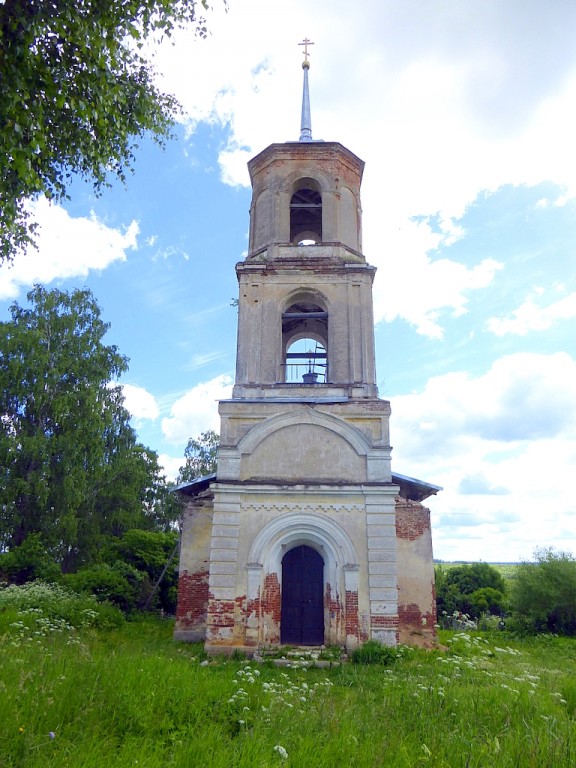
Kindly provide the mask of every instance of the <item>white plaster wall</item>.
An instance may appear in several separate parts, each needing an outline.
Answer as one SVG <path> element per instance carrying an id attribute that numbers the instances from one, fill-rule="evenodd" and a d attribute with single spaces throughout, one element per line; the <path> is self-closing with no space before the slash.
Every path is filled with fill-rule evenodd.
<path id="1" fill-rule="evenodd" d="M 363 482 L 366 478 L 366 458 L 357 453 L 350 443 L 337 434 L 321 426 L 310 424 L 300 424 L 283 427 L 261 441 L 250 454 L 244 457 L 242 468 L 241 479 L 268 478 L 282 478 L 288 481 L 303 481 L 307 479 L 317 482 L 330 479 L 352 482 Z"/>

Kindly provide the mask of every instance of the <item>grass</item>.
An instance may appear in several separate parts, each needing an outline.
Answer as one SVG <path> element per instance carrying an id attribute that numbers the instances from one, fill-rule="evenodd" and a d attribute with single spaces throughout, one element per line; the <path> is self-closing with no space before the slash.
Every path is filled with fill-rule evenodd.
<path id="1" fill-rule="evenodd" d="M 523 641 L 510 639 L 505 632 L 491 635 L 441 633 L 446 651 L 402 650 L 391 666 L 346 664 L 332 669 L 283 668 L 224 658 L 206 660 L 201 647 L 173 643 L 171 622 L 151 619 L 114 628 L 59 628 L 35 635 L 33 630 L 7 626 L 0 638 L 0 766 L 99 768 L 103 766 L 244 768 L 286 766 L 309 768 L 400 766 L 547 768 L 576 765 L 576 641 L 546 636 Z"/>

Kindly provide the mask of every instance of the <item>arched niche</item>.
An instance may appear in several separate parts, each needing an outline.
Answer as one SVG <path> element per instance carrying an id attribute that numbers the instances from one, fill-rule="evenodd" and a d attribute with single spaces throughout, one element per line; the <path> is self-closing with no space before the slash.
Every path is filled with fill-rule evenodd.
<path id="1" fill-rule="evenodd" d="M 358 202 L 356 197 L 350 189 L 343 186 L 340 190 L 340 237 L 341 241 L 358 251 L 361 251 L 361 235 L 359 223 L 359 219 Z"/>
<path id="2" fill-rule="evenodd" d="M 270 238 L 270 234 L 273 224 L 273 203 L 272 194 L 269 189 L 264 189 L 258 196 L 255 202 L 252 214 L 253 218 L 252 249 L 255 250 L 267 244 Z"/>

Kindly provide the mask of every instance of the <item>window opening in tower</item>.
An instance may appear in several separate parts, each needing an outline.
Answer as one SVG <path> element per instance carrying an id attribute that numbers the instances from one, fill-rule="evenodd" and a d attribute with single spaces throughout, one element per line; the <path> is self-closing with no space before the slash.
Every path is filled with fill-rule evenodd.
<path id="1" fill-rule="evenodd" d="M 296 191 L 292 196 L 290 204 L 290 241 L 295 244 L 319 244 L 322 240 L 322 199 L 320 193 L 312 189 L 306 188 Z"/>

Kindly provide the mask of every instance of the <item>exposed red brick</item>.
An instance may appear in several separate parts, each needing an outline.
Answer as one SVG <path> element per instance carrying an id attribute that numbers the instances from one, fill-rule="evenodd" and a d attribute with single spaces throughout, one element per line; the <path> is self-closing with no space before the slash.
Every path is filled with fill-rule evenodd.
<path id="1" fill-rule="evenodd" d="M 412 541 L 417 539 L 430 530 L 430 510 L 418 502 L 412 501 L 396 497 L 396 533 L 399 538 Z"/>
<path id="2" fill-rule="evenodd" d="M 358 611 L 358 591 L 346 591 L 345 606 L 345 621 L 346 637 L 356 637 L 360 643 L 361 641 L 361 635 Z"/>
<path id="3" fill-rule="evenodd" d="M 234 627 L 235 621 L 235 601 L 218 600 L 211 597 L 208 604 L 207 621 L 209 638 L 213 640 L 218 638 L 218 628 L 229 628 Z"/>
<path id="4" fill-rule="evenodd" d="M 192 629 L 202 629 L 206 624 L 208 601 L 208 570 L 204 569 L 193 573 L 186 571 L 180 571 L 178 586 L 178 595 L 176 617 L 177 628 L 181 630 Z"/>
<path id="5" fill-rule="evenodd" d="M 324 608 L 325 614 L 328 618 L 329 625 L 328 632 L 328 638 L 340 637 L 340 629 L 343 619 L 343 607 L 338 593 L 332 589 L 331 585 L 327 583 L 324 595 Z"/>
<path id="6" fill-rule="evenodd" d="M 398 609 L 399 617 L 399 636 L 401 642 L 426 648 L 432 648 L 436 646 L 436 631 L 435 627 L 436 619 L 436 614 L 435 609 L 431 612 L 422 612 L 418 606 L 414 604 L 407 605 L 399 605 Z"/>
<path id="7" fill-rule="evenodd" d="M 394 616 L 384 615 L 379 614 L 377 615 L 371 615 L 371 624 L 372 628 L 377 629 L 397 629 L 399 625 L 399 620 L 398 616 Z"/>
<path id="8" fill-rule="evenodd" d="M 280 643 L 281 601 L 281 591 L 277 573 L 270 573 L 265 576 L 263 589 L 260 601 L 261 616 L 263 621 L 265 616 L 270 620 L 267 623 L 269 630 L 276 629 L 265 639 L 269 643 Z"/>

